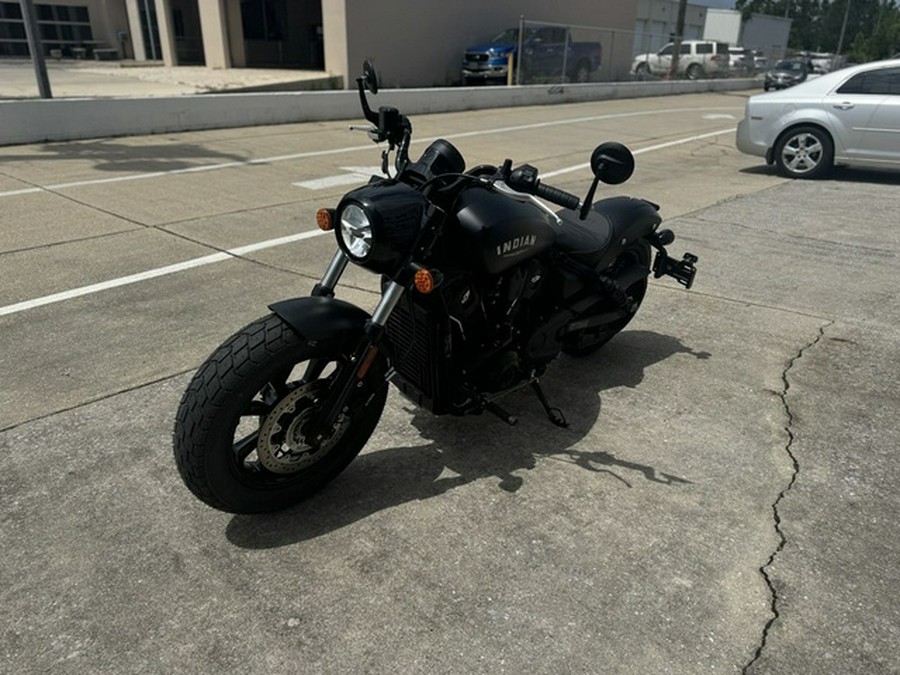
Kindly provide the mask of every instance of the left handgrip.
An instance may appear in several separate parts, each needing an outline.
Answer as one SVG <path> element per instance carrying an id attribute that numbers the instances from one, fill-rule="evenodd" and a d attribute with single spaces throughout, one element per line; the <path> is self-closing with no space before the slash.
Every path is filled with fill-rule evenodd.
<path id="1" fill-rule="evenodd" d="M 541 183 L 538 177 L 538 170 L 529 164 L 525 164 L 511 171 L 505 182 L 514 190 L 539 197 L 568 209 L 578 209 L 581 200 L 576 196 L 567 192 Z"/>
<path id="2" fill-rule="evenodd" d="M 579 197 L 565 191 L 540 183 L 539 182 L 534 192 L 535 196 L 542 198 L 565 208 L 573 210 L 577 210 L 581 203 Z"/>

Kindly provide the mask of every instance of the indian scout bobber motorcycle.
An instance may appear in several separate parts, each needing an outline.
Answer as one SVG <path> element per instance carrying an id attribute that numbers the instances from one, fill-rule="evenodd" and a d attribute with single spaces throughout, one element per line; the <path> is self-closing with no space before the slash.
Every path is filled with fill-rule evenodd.
<path id="1" fill-rule="evenodd" d="M 649 276 L 670 276 L 688 288 L 694 280 L 696 256 L 671 259 L 664 248 L 675 239 L 670 230 L 659 230 L 658 206 L 641 198 L 615 197 L 592 202 L 598 183 L 620 184 L 632 175 L 635 159 L 624 145 L 604 142 L 593 151 L 590 162 L 595 178 L 584 200 L 541 182 L 536 168 L 526 164 L 513 168 L 511 161 L 466 169 L 464 158 L 449 141 L 437 140 L 414 162 L 408 155 L 413 125 L 394 107 L 369 108 L 366 92 L 377 94 L 377 77 L 369 61 L 356 84 L 371 139 L 389 144 L 383 154 L 383 175 L 346 194 L 334 209 L 321 209 L 316 216 L 319 227 L 335 231 L 338 250 L 311 296 L 272 303 L 270 314 L 246 326 L 220 346 L 198 370 L 181 400 L 174 431 L 174 455 L 184 482 L 199 499 L 218 509 L 239 513 L 272 511 L 294 504 L 331 480 L 353 460 L 373 432 L 385 404 L 389 381 L 415 404 L 437 415 L 492 413 L 510 425 L 517 422 L 497 401 L 513 390 L 531 386 L 553 424 L 566 426 L 564 415 L 548 403 L 538 379 L 560 351 L 576 357 L 591 354 L 629 323 L 643 300 Z M 335 297 L 335 288 L 349 262 L 381 275 L 381 297 L 372 314 Z M 557 214 L 537 198 L 565 208 Z M 388 175 L 391 152 L 395 158 L 393 175 Z"/>

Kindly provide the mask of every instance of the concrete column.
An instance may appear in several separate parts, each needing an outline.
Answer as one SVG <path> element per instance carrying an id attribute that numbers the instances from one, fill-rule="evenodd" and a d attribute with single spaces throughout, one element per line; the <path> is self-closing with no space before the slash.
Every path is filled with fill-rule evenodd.
<path id="1" fill-rule="evenodd" d="M 322 0 L 323 28 L 325 64 L 325 70 L 331 75 L 337 75 L 342 77 L 344 81 L 344 88 L 351 89 L 355 87 L 355 81 L 348 76 L 349 71 L 348 66 L 348 32 L 346 4 L 347 0 Z"/>
<path id="2" fill-rule="evenodd" d="M 169 0 L 155 0 L 159 33 L 160 43 L 164 65 L 170 67 L 178 65 L 177 59 L 177 55 L 171 19 L 171 10 Z"/>
<path id="3" fill-rule="evenodd" d="M 129 31 L 129 38 L 131 42 L 134 53 L 135 60 L 140 61 L 149 60 L 149 50 L 145 44 L 141 27 L 139 2 L 144 0 L 125 0 Z"/>
<path id="4" fill-rule="evenodd" d="M 230 47 L 231 63 L 231 67 L 246 67 L 247 63 L 242 23 L 241 0 L 226 0 L 226 21 L 228 29 L 228 46 Z"/>
<path id="5" fill-rule="evenodd" d="M 208 0 L 204 2 L 198 2 L 205 60 L 206 66 L 210 68 L 231 68 L 231 57 L 228 47 L 228 25 L 226 19 L 226 12 L 223 0 Z"/>

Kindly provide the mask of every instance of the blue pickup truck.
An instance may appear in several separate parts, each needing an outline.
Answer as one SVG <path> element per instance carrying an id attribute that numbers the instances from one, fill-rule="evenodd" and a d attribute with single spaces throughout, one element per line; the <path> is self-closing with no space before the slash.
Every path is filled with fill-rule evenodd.
<path id="1" fill-rule="evenodd" d="M 523 59 L 519 59 L 517 52 L 519 45 L 519 28 L 507 29 L 486 43 L 466 48 L 462 65 L 462 80 L 465 85 L 485 83 L 492 84 L 506 84 L 508 75 L 508 64 L 512 62 L 514 69 L 521 61 L 522 67 L 520 83 L 525 84 L 535 81 L 559 81 L 565 67 L 565 79 L 572 82 L 588 82 L 601 65 L 602 47 L 599 42 L 573 42 L 567 28 L 555 26 L 527 27 L 522 43 Z"/>

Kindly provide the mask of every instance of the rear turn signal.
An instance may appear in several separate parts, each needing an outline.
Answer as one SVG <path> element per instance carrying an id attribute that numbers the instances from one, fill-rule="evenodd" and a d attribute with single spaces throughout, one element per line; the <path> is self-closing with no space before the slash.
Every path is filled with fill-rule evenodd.
<path id="1" fill-rule="evenodd" d="M 416 289 L 423 294 L 429 294 L 435 289 L 435 281 L 433 275 L 428 269 L 423 268 L 416 271 L 414 277 L 414 284 Z"/>
<path id="2" fill-rule="evenodd" d="M 333 226 L 334 209 L 320 208 L 316 214 L 316 223 L 319 228 L 324 231 L 328 231 L 332 230 Z"/>

